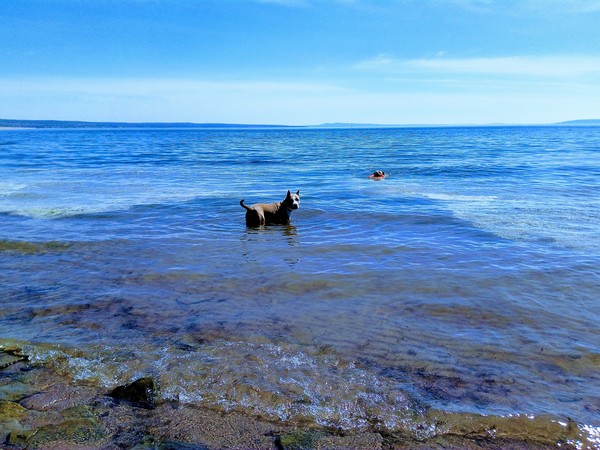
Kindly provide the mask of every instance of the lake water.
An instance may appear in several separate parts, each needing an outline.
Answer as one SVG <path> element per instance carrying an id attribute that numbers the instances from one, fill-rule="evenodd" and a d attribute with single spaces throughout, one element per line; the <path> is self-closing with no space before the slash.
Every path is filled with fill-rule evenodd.
<path id="1" fill-rule="evenodd" d="M 437 432 L 429 414 L 435 410 L 455 417 L 516 416 L 559 426 L 573 420 L 581 429 L 583 446 L 600 448 L 600 127 L 379 128 L 375 129 L 1 130 L 0 139 L 0 345 L 17 342 L 36 361 L 104 390 L 149 374 L 157 380 L 161 398 L 226 411 L 238 411 L 272 420 L 298 421 L 347 430 L 375 427 L 424 435 Z M 289 225 L 246 229 L 240 198 L 248 203 L 282 201 L 288 189 L 300 192 L 302 200 Z M 389 175 L 380 182 L 367 176 L 378 168 Z"/>

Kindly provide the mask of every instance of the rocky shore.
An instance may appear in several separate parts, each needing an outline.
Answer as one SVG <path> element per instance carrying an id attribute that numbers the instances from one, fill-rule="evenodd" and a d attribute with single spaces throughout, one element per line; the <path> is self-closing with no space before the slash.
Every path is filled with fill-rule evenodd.
<path id="1" fill-rule="evenodd" d="M 493 420 L 472 422 L 466 416 L 459 423 L 441 414 L 436 420 L 448 422 L 447 432 L 422 441 L 414 437 L 374 430 L 352 433 L 314 427 L 310 424 L 294 423 L 275 423 L 238 413 L 196 408 L 190 405 L 157 402 L 155 382 L 149 376 L 104 393 L 95 386 L 78 384 L 42 366 L 30 364 L 28 357 L 15 348 L 0 350 L 0 448 L 5 449 L 208 449 L 452 449 L 540 449 L 557 448 L 559 432 L 564 436 L 559 448 L 571 448 L 568 437 L 571 432 L 576 441 L 577 428 L 566 431 L 558 425 L 553 430 L 541 425 L 537 433 L 529 426 L 527 435 L 519 436 L 518 432 L 506 431 L 519 428 L 518 419 L 499 424 Z"/>

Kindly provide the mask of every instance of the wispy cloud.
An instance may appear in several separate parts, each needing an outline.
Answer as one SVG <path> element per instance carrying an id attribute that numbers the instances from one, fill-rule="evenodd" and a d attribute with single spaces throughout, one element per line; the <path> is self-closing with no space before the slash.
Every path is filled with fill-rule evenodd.
<path id="1" fill-rule="evenodd" d="M 523 8 L 540 12 L 572 13 L 577 14 L 596 13 L 600 12 L 600 0 L 571 0 L 567 1 L 563 0 L 523 0 L 522 5 Z"/>
<path id="2" fill-rule="evenodd" d="M 556 90 L 552 96 L 534 89 L 525 89 L 516 95 L 511 86 L 497 90 L 483 89 L 468 91 L 425 89 L 415 90 L 405 89 L 402 82 L 399 89 L 380 91 L 367 87 L 348 89 L 335 85 L 306 82 L 248 81 L 228 82 L 176 79 L 45 79 L 0 79 L 0 117 L 13 118 L 143 122 L 147 121 L 312 124 L 327 122 L 396 123 L 487 123 L 500 122 L 523 123 L 545 123 L 581 117 L 596 117 L 600 107 L 600 92 L 575 92 L 564 89 Z"/>
<path id="3" fill-rule="evenodd" d="M 552 14 L 581 14 L 596 13 L 600 12 L 600 0 L 429 0 L 430 4 L 434 5 L 448 5 L 469 11 L 479 13 L 491 13 L 501 11 L 510 12 L 516 15 L 524 13 L 541 13 L 545 15 Z"/>
<path id="4" fill-rule="evenodd" d="M 470 58 L 447 58 L 397 59 L 387 54 L 381 54 L 370 59 L 359 62 L 354 67 L 355 69 L 389 74 L 410 73 L 449 74 L 455 74 L 506 77 L 511 76 L 533 77 L 549 79 L 554 78 L 568 78 L 592 76 L 600 76 L 600 56 L 554 56 L 550 57 L 530 56 L 517 56 Z"/>
<path id="5" fill-rule="evenodd" d="M 254 0 L 258 3 L 267 4 L 273 4 L 287 7 L 291 7 L 298 8 L 298 7 L 303 8 L 310 6 L 309 0 Z"/>
<path id="6" fill-rule="evenodd" d="M 310 104 L 329 98 L 343 98 L 349 90 L 337 86 L 323 83 L 272 81 L 233 81 L 229 82 L 167 78 L 99 78 L 95 79 L 77 78 L 38 78 L 34 79 L 0 79 L 0 117 L 72 120 L 141 121 L 178 121 L 295 124 L 311 122 L 308 117 L 316 111 Z M 296 109 L 296 115 L 289 114 Z"/>

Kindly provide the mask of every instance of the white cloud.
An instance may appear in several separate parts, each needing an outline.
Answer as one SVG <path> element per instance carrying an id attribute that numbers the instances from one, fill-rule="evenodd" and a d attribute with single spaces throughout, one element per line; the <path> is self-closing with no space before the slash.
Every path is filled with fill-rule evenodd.
<path id="1" fill-rule="evenodd" d="M 572 56 L 540 57 L 518 56 L 477 58 L 449 58 L 395 59 L 386 54 L 381 54 L 371 59 L 360 62 L 354 66 L 355 69 L 392 74 L 404 73 L 453 74 L 464 74 L 494 76 L 500 77 L 513 76 L 533 77 L 549 79 L 556 78 L 563 79 L 590 76 L 600 76 L 600 57 L 592 56 Z"/>

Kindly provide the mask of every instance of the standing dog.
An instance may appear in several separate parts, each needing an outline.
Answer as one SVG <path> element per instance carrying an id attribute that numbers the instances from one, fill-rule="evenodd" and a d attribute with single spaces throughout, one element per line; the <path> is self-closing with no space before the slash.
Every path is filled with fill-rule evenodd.
<path id="1" fill-rule="evenodd" d="M 300 199 L 299 190 L 293 195 L 288 189 L 286 197 L 282 202 L 277 202 L 269 204 L 260 203 L 252 205 L 251 207 L 245 206 L 243 198 L 240 202 L 240 205 L 247 210 L 245 218 L 247 227 L 256 227 L 271 224 L 287 224 L 290 220 L 291 212 L 299 208 Z"/>

